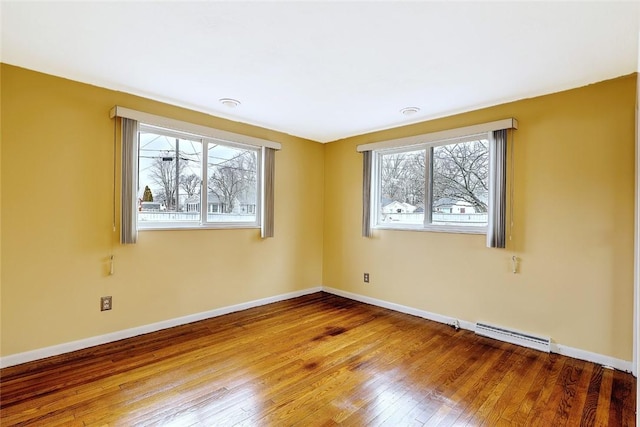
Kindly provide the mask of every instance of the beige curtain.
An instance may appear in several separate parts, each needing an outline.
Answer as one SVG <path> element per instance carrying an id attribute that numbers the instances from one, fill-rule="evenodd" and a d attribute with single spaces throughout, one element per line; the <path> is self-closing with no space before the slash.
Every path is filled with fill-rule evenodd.
<path id="1" fill-rule="evenodd" d="M 494 248 L 506 248 L 506 187 L 507 129 L 493 131 L 491 136 L 489 146 L 489 196 L 488 217 L 487 240 L 487 247 Z"/>
<path id="2" fill-rule="evenodd" d="M 122 181 L 121 204 L 121 236 L 120 240 L 122 244 L 135 244 L 137 241 L 137 211 L 138 169 L 138 121 L 121 117 L 122 129 Z"/>
<path id="3" fill-rule="evenodd" d="M 371 193 L 372 171 L 372 163 L 373 155 L 372 151 L 363 151 L 363 191 L 362 204 L 363 208 L 362 215 L 362 237 L 372 237 L 371 216 Z"/>
<path id="4" fill-rule="evenodd" d="M 276 149 L 265 147 L 263 148 L 264 182 L 263 186 L 264 190 L 263 217 L 261 231 L 261 238 L 267 238 L 274 237 L 274 187 L 275 165 L 275 155 Z"/>

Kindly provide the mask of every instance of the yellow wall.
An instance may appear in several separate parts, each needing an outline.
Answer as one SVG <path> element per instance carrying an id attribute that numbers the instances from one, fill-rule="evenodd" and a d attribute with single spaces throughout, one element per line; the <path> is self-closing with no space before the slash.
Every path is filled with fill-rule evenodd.
<path id="1" fill-rule="evenodd" d="M 2 355 L 10 355 L 257 299 L 322 285 L 323 191 L 323 145 L 264 129 L 221 119 L 125 94 L 42 74 L 3 64 L 1 77 L 2 91 L 1 129 L 2 145 L 2 260 L 1 279 Z M 275 211 L 275 238 L 261 240 L 257 229 L 227 230 L 140 231 L 139 244 L 127 246 L 113 244 L 118 237 L 112 232 L 113 168 L 113 124 L 108 111 L 116 104 L 177 119 L 280 142 L 283 149 L 276 154 Z M 114 306 L 111 312 L 99 312 L 99 297 L 112 294 Z M 113 245 L 115 255 L 115 276 L 108 276 L 108 258 Z"/>
<path id="2" fill-rule="evenodd" d="M 632 359 L 634 179 L 634 115 L 636 74 L 585 87 L 404 127 L 351 138 L 328 144 L 325 151 L 325 188 L 324 285 L 468 321 L 483 321 L 549 336 L 557 343 L 626 360 Z M 389 230 L 376 230 L 372 239 L 361 238 L 361 155 L 356 152 L 356 145 L 486 122 L 513 116 L 519 120 L 519 129 L 515 133 L 514 171 L 515 175 L 513 239 L 506 250 L 485 248 L 485 235 L 467 235 Z M 512 275 L 510 261 L 512 254 L 521 258 L 521 274 Z M 363 271 L 371 274 L 371 284 L 363 284 Z"/>
<path id="3" fill-rule="evenodd" d="M 2 331 L 2 318 L 1 314 L 2 302 L 2 250 L 2 238 L 1 240 L 2 232 L 2 159 L 2 116 L 2 102 L 1 98 L 2 90 L 2 68 L 0 65 L 0 334 Z M 2 344 L 0 338 L 0 356 L 2 353 Z"/>
<path id="4" fill-rule="evenodd" d="M 1 65 L 1 270 L 1 356 L 10 355 L 323 284 L 332 287 L 469 321 L 481 320 L 546 335 L 565 345 L 631 361 L 633 278 L 634 135 L 635 75 L 568 91 L 339 141 L 325 145 L 116 92 L 9 66 Z M 107 117 L 110 107 L 118 105 L 283 143 L 277 155 L 276 190 L 276 238 L 261 241 L 258 230 L 142 231 L 137 245 L 121 246 L 112 230 L 113 122 Z M 515 134 L 515 228 L 508 250 L 486 249 L 484 236 L 380 230 L 370 239 L 361 238 L 361 155 L 355 151 L 356 145 L 484 122 L 514 116 L 521 126 Z M 114 310 L 99 312 L 99 296 L 114 295 Z M 514 254 L 521 258 L 521 273 L 513 276 L 509 260 Z M 114 248 L 116 275 L 108 276 L 108 256 Z M 364 271 L 371 273 L 371 284 L 361 283 Z"/>

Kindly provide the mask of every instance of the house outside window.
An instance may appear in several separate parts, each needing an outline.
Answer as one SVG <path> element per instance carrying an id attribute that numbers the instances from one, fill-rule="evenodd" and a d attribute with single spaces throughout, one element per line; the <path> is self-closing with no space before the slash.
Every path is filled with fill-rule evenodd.
<path id="1" fill-rule="evenodd" d="M 428 230 L 479 233 L 485 232 L 488 220 L 489 176 L 489 134 L 482 134 L 451 140 L 399 148 L 374 150 L 373 182 L 374 188 L 374 225 L 379 228 L 423 229 Z"/>
<path id="2" fill-rule="evenodd" d="M 155 209 L 139 209 L 137 213 L 139 229 L 223 227 L 258 227 L 260 223 L 259 208 L 261 181 L 261 148 L 194 135 L 142 124 L 139 133 L 138 199 L 140 208 L 151 206 Z M 250 211 L 246 206 L 254 206 Z"/>

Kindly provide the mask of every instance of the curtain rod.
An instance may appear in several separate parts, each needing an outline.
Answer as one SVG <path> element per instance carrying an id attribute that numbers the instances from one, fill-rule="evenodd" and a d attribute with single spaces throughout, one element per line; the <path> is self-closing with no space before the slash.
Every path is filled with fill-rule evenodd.
<path id="1" fill-rule="evenodd" d="M 518 129 L 518 122 L 514 117 L 500 120 L 457 128 L 434 132 L 418 135 L 396 139 L 357 145 L 357 152 L 376 150 L 381 149 L 402 147 L 450 139 L 498 130 L 505 129 Z"/>
<path id="2" fill-rule="evenodd" d="M 203 136 L 229 142 L 241 143 L 254 146 L 271 148 L 277 150 L 281 150 L 281 144 L 276 142 L 222 130 L 169 118 L 135 110 L 120 106 L 114 106 L 110 111 L 110 118 L 121 117 L 132 119 L 142 123 Z"/>

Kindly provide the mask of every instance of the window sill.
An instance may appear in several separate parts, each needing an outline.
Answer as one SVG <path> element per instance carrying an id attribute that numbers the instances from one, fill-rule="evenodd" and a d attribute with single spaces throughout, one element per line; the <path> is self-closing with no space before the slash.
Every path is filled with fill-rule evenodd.
<path id="1" fill-rule="evenodd" d="M 480 227 L 464 226 L 441 225 L 423 226 L 414 226 L 406 224 L 396 224 L 398 225 L 383 224 L 372 227 L 376 230 L 389 230 L 408 231 L 433 232 L 459 234 L 465 234 L 486 235 L 487 231 L 487 227 L 485 226 Z"/>
<path id="2" fill-rule="evenodd" d="M 181 224 L 168 224 L 152 224 L 142 226 L 138 225 L 138 231 L 153 231 L 176 230 L 209 230 L 232 229 L 261 229 L 260 225 L 253 223 L 249 224 L 245 223 L 230 223 L 208 224 L 205 225 L 197 223 Z"/>

